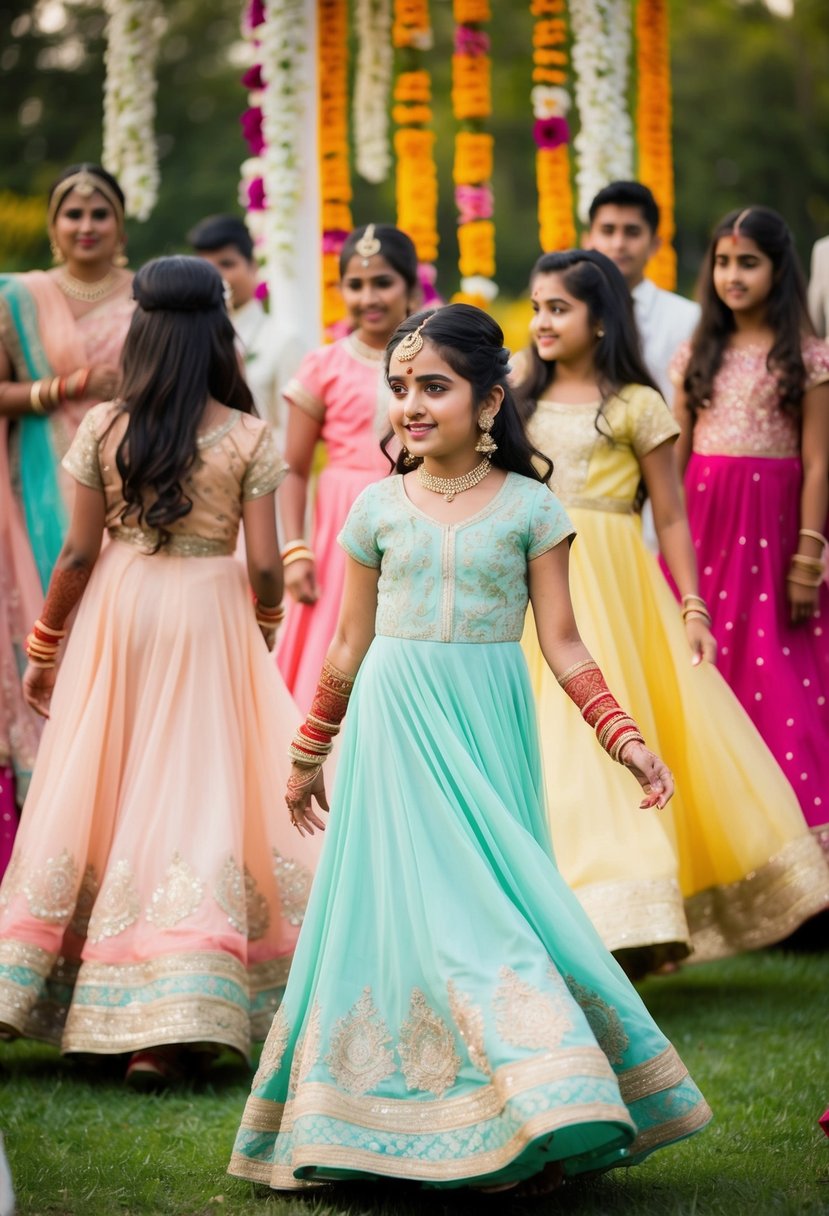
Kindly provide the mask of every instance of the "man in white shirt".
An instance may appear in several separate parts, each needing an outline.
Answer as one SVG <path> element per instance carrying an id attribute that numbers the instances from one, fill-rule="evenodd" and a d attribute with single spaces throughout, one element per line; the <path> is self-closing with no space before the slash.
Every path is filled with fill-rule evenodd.
<path id="1" fill-rule="evenodd" d="M 668 373 L 670 361 L 679 345 L 691 336 L 700 316 L 699 305 L 677 294 L 661 289 L 644 276 L 646 264 L 661 245 L 658 234 L 659 210 L 651 190 L 636 181 L 618 181 L 610 184 L 596 195 L 589 210 L 590 225 L 584 239 L 585 246 L 599 251 L 613 260 L 625 278 L 633 298 L 635 316 L 640 335 L 645 364 L 669 405 L 672 398 L 672 387 Z"/>
<path id="2" fill-rule="evenodd" d="M 809 286 L 809 308 L 818 336 L 829 339 L 829 235 L 815 242 L 812 253 Z"/>
<path id="3" fill-rule="evenodd" d="M 188 241 L 195 254 L 216 266 L 231 291 L 229 313 L 238 337 L 246 375 L 259 415 L 271 422 L 279 450 L 284 453 L 287 409 L 280 392 L 296 369 L 304 351 L 299 340 L 280 341 L 273 321 L 256 296 L 257 267 L 251 238 L 243 221 L 233 215 L 218 215 L 204 219 L 189 232 Z"/>

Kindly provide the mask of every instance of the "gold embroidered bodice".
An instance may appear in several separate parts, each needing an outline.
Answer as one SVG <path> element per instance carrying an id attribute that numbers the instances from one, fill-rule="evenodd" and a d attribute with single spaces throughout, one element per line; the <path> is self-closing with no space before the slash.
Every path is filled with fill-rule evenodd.
<path id="1" fill-rule="evenodd" d="M 191 512 L 169 526 L 171 541 L 159 552 L 179 556 L 214 556 L 234 553 L 243 503 L 276 490 L 288 469 L 277 450 L 269 426 L 263 420 L 232 410 L 222 424 L 201 434 L 197 441 L 198 459 L 183 485 L 193 504 Z M 125 504 L 115 456 L 127 425 L 127 414 L 115 403 L 105 403 L 88 411 L 62 464 L 79 483 L 103 491 L 106 501 L 106 526 L 112 538 L 151 551 L 158 540 L 155 531 L 121 519 Z"/>
<path id="2" fill-rule="evenodd" d="M 629 385 L 606 403 L 597 428 L 596 421 L 599 403 L 573 405 L 541 398 L 527 428 L 531 443 L 555 463 L 551 487 L 566 506 L 627 513 L 632 512 L 641 474 L 640 459 L 665 441 L 675 439 L 679 429 L 662 397 L 647 386 Z"/>
<path id="3" fill-rule="evenodd" d="M 573 534 L 573 527 L 559 502 L 544 484 L 511 472 L 492 500 L 477 514 L 457 524 L 442 524 L 421 511 L 407 497 L 402 476 L 391 476 L 367 488 L 355 501 L 339 539 L 346 552 L 363 565 L 380 570 L 375 631 L 379 635 L 422 641 L 455 642 L 500 642 L 521 640 L 528 599 L 527 563 Z"/>

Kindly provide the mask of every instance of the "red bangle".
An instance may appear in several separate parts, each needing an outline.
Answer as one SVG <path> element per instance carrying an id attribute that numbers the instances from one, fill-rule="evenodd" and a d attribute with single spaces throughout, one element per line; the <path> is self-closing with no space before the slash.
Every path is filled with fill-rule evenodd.
<path id="1" fill-rule="evenodd" d="M 82 368 L 75 386 L 74 397 L 77 400 L 82 399 L 85 393 L 92 371 L 90 367 Z"/>

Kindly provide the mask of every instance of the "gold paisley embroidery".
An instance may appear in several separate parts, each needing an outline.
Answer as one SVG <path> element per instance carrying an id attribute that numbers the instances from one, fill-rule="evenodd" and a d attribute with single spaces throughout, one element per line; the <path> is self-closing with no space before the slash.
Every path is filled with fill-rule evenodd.
<path id="1" fill-rule="evenodd" d="M 302 924 L 311 888 L 313 875 L 310 870 L 294 859 L 286 857 L 273 848 L 273 870 L 278 886 L 282 914 L 289 924 L 297 926 Z"/>
<path id="2" fill-rule="evenodd" d="M 474 1005 L 467 995 L 459 991 L 454 982 L 450 980 L 447 985 L 450 1010 L 460 1035 L 465 1045 L 471 1063 L 482 1072 L 491 1076 L 492 1072 L 485 1050 L 483 1013 L 479 1006 Z"/>
<path id="3" fill-rule="evenodd" d="M 88 941 L 95 943 L 120 934 L 137 921 L 140 913 L 140 900 L 130 864 L 122 859 L 109 869 L 93 908 L 88 927 Z"/>
<path id="4" fill-rule="evenodd" d="M 258 1068 L 253 1080 L 252 1086 L 254 1090 L 268 1081 L 279 1071 L 290 1035 L 290 1029 L 284 1007 L 280 1006 L 274 1018 L 260 1057 Z"/>
<path id="5" fill-rule="evenodd" d="M 16 850 L 13 854 L 5 873 L 0 888 L 0 908 L 6 907 L 21 889 L 21 880 L 23 869 L 20 850 Z"/>
<path id="6" fill-rule="evenodd" d="M 386 1046 L 392 1041 L 388 1029 L 374 1005 L 370 987 L 366 987 L 361 996 L 347 1015 L 338 1020 L 332 1033 L 330 1050 L 326 1062 L 335 1081 L 350 1094 L 360 1095 L 375 1087 L 395 1071 L 393 1052 Z"/>
<path id="7" fill-rule="evenodd" d="M 170 929 L 184 919 L 196 912 L 202 901 L 204 893 L 204 885 L 195 872 L 182 858 L 177 850 L 173 855 L 165 873 L 163 883 L 153 893 L 145 914 L 146 920 L 159 929 Z"/>
<path id="8" fill-rule="evenodd" d="M 319 1058 L 321 1034 L 321 1015 L 318 1003 L 314 1002 L 304 1030 L 295 1048 L 289 1081 L 289 1089 L 293 1094 L 307 1079 Z"/>
<path id="9" fill-rule="evenodd" d="M 498 1033 L 504 1041 L 518 1047 L 552 1050 L 558 1047 L 573 1024 L 567 1012 L 562 999 L 546 994 L 520 979 L 514 971 L 504 966 L 500 969 L 499 976 L 501 980 L 493 1001 Z"/>
<path id="10" fill-rule="evenodd" d="M 454 1036 L 445 1022 L 428 1004 L 422 990 L 415 988 L 411 994 L 408 1019 L 403 1023 L 398 1049 L 408 1090 L 421 1090 L 432 1092 L 439 1098 L 454 1084 L 461 1066 L 461 1060 L 456 1050 Z"/>
<path id="11" fill-rule="evenodd" d="M 266 898 L 259 892 L 255 880 L 246 867 L 243 872 L 233 858 L 229 856 L 223 866 L 214 888 L 214 897 L 222 910 L 226 913 L 231 926 L 250 940 L 257 940 L 265 934 L 270 922 L 270 913 Z"/>
<path id="12" fill-rule="evenodd" d="M 78 866 L 67 850 L 63 849 L 58 858 L 48 858 L 43 868 L 34 871 L 21 887 L 27 898 L 32 915 L 49 923 L 64 924 L 68 922 L 75 906 L 75 893 L 78 883 Z"/>
<path id="13" fill-rule="evenodd" d="M 85 869 L 76 900 L 74 912 L 70 925 L 73 932 L 82 938 L 87 935 L 91 916 L 99 890 L 99 885 L 94 866 L 90 864 Z"/>
<path id="14" fill-rule="evenodd" d="M 623 1063 L 624 1055 L 630 1044 L 629 1038 L 625 1032 L 618 1011 L 612 1006 L 606 1003 L 595 990 L 589 989 L 578 983 L 573 976 L 567 975 L 565 981 L 574 998 L 580 1006 L 599 1045 L 611 1064 L 619 1066 Z"/>

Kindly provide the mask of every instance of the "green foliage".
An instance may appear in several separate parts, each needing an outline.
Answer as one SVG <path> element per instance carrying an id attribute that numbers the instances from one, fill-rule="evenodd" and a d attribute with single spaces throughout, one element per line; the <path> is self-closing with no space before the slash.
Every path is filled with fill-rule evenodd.
<path id="1" fill-rule="evenodd" d="M 791 222 L 804 260 L 814 240 L 829 230 L 829 34 L 825 0 L 796 0 L 790 20 L 773 15 L 761 0 L 671 0 L 678 243 L 681 283 L 691 286 L 711 227 L 727 209 L 754 201 L 776 206 Z M 161 43 L 157 126 L 163 183 L 159 203 L 148 223 L 129 225 L 132 262 L 182 248 L 187 229 L 206 213 L 237 209 L 238 164 L 247 154 L 238 123 L 246 102 L 232 52 L 238 44 L 241 0 L 166 0 L 163 6 L 168 26 Z M 99 159 L 101 146 L 104 17 L 101 0 L 66 0 L 48 4 L 8 0 L 4 10 L 10 33 L 0 50 L 0 81 L 7 104 L 0 115 L 0 154 L 4 168 L 3 188 L 21 196 L 42 196 L 59 168 L 78 159 Z M 530 88 L 531 21 L 528 2 L 493 4 L 493 130 L 496 140 L 495 191 L 499 281 L 508 295 L 522 292 L 538 249 Z M 455 125 L 450 105 L 452 5 L 435 3 L 435 48 L 427 58 L 433 72 L 440 186 L 439 226 L 442 236 L 438 284 L 447 296 L 458 286 L 457 248 L 451 171 Z M 354 222 L 393 219 L 393 181 L 374 188 L 355 177 Z M 49 263 L 46 237 L 34 246 L 0 231 L 0 262 L 5 270 Z"/>
<path id="2" fill-rule="evenodd" d="M 60 1059 L 52 1048 L 27 1043 L 0 1046 L 3 1127 L 23 1213 L 33 1216 L 311 1216 L 422 1216 L 425 1209 L 441 1216 L 479 1216 L 482 1210 L 596 1216 L 636 1212 L 636 1216 L 817 1216 L 826 1212 L 829 1195 L 829 1146 L 815 1122 L 829 1102 L 829 1057 L 825 1029 L 826 993 L 829 989 L 829 954 L 795 956 L 769 952 L 682 970 L 673 976 L 648 980 L 641 992 L 656 1020 L 672 1040 L 714 1110 L 714 1122 L 697 1137 L 659 1152 L 635 1169 L 570 1183 L 554 1198 L 518 1201 L 505 1192 L 488 1199 L 476 1194 L 423 1192 L 407 1185 L 342 1186 L 300 1198 L 267 1196 L 266 1190 L 227 1177 L 224 1172 L 249 1085 L 248 1073 L 224 1060 L 209 1084 L 187 1086 L 156 1097 L 128 1093 L 120 1080 L 121 1062 L 96 1072 Z"/>

